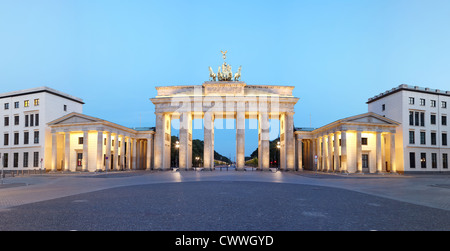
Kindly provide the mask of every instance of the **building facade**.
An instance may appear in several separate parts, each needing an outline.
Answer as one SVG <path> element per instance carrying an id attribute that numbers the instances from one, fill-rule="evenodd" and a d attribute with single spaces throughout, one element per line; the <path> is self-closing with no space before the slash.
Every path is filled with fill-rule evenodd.
<path id="1" fill-rule="evenodd" d="M 29 170 L 43 169 L 51 164 L 51 133 L 47 123 L 72 112 L 82 113 L 84 103 L 82 99 L 61 92 L 47 87 L 41 87 L 30 89 L 0 94 L 0 145 L 1 167 L 8 171 Z"/>
<path id="2" fill-rule="evenodd" d="M 449 139 L 450 127 L 448 119 L 450 114 L 450 91 L 445 91 L 415 86 L 401 85 L 397 87 L 375 96 L 369 99 L 367 103 L 369 111 L 394 120 L 400 122 L 396 133 L 397 150 L 396 148 L 398 162 L 397 166 L 402 167 L 404 172 L 449 172 L 449 160 L 450 150 Z"/>

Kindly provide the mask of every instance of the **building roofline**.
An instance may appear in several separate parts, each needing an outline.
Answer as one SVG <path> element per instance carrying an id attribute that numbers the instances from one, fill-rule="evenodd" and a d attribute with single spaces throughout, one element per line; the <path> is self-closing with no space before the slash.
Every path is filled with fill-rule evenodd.
<path id="1" fill-rule="evenodd" d="M 59 91 L 45 86 L 34 88 L 4 93 L 0 94 L 0 98 L 7 98 L 20 96 L 34 94 L 43 92 L 55 95 L 81 104 L 85 104 L 82 99 L 65 93 Z"/>
<path id="2" fill-rule="evenodd" d="M 441 95 L 450 97 L 450 91 L 445 91 L 437 89 L 426 88 L 417 86 L 412 86 L 404 84 L 402 84 L 383 93 L 381 93 L 373 97 L 369 98 L 366 104 L 368 104 L 380 99 L 398 92 L 404 90 L 417 92 L 431 94 Z"/>

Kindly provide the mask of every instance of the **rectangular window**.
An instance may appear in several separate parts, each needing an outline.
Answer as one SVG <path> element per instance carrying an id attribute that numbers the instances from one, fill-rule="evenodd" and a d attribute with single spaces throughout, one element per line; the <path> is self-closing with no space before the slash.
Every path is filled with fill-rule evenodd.
<path id="1" fill-rule="evenodd" d="M 415 154 L 414 152 L 410 152 L 409 154 L 410 164 L 410 168 L 414 168 L 416 167 L 415 162 Z"/>
<path id="2" fill-rule="evenodd" d="M 63 108 L 64 111 L 67 111 L 67 105 L 64 105 Z"/>
<path id="3" fill-rule="evenodd" d="M 437 143 L 436 137 L 436 133 L 435 132 L 431 132 L 431 145 L 436 145 Z"/>
<path id="4" fill-rule="evenodd" d="M 413 131 L 409 131 L 409 143 L 411 144 L 415 144 L 415 132 Z"/>
<path id="5" fill-rule="evenodd" d="M 34 106 L 39 106 L 39 99 L 34 99 Z"/>
<path id="6" fill-rule="evenodd" d="M 29 154 L 28 152 L 24 152 L 23 155 L 23 167 L 28 167 L 28 162 Z"/>
<path id="7" fill-rule="evenodd" d="M 19 125 L 19 115 L 15 115 L 14 118 L 14 123 L 15 125 Z"/>
<path id="8" fill-rule="evenodd" d="M 425 126 L 425 114 L 426 113 L 422 112 L 420 114 L 420 126 Z"/>
<path id="9" fill-rule="evenodd" d="M 30 126 L 33 127 L 34 125 L 34 115 L 32 114 L 30 114 Z"/>
<path id="10" fill-rule="evenodd" d="M 385 111 L 385 107 L 386 108 L 384 103 L 383 105 L 382 103 L 382 111 Z"/>
<path id="11" fill-rule="evenodd" d="M 10 134 L 6 133 L 4 135 L 4 146 L 8 146 L 9 144 L 9 135 Z"/>
<path id="12" fill-rule="evenodd" d="M 4 117 L 4 126 L 9 126 L 9 117 Z"/>
<path id="13" fill-rule="evenodd" d="M 19 133 L 14 133 L 14 145 L 19 145 Z"/>
<path id="14" fill-rule="evenodd" d="M 39 114 L 35 114 L 35 126 L 39 126 Z"/>
<path id="15" fill-rule="evenodd" d="M 8 161 L 9 163 L 8 157 L 8 153 L 4 153 L 3 156 L 3 167 L 6 168 L 8 167 Z"/>
<path id="16" fill-rule="evenodd" d="M 442 123 L 441 121 L 442 125 L 445 125 L 443 126 L 447 125 L 447 116 L 443 115 L 442 115 L 441 119 Z"/>
<path id="17" fill-rule="evenodd" d="M 442 101 L 441 106 L 443 108 L 447 108 L 447 102 L 446 101 Z"/>
<path id="18" fill-rule="evenodd" d="M 24 132 L 24 145 L 28 145 L 29 143 L 29 132 Z"/>
<path id="19" fill-rule="evenodd" d="M 420 104 L 421 106 L 425 106 L 426 101 L 424 101 L 426 100 L 421 98 L 420 100 Z"/>
<path id="20" fill-rule="evenodd" d="M 19 102 L 15 102 L 14 104 L 14 108 L 19 108 Z"/>
<path id="21" fill-rule="evenodd" d="M 24 103 L 24 107 L 29 107 L 29 100 L 25 100 Z"/>
<path id="22" fill-rule="evenodd" d="M 409 97 L 409 103 L 410 105 L 414 105 L 414 97 Z"/>
<path id="23" fill-rule="evenodd" d="M 39 152 L 34 152 L 33 157 L 33 167 L 39 167 Z"/>
<path id="24" fill-rule="evenodd" d="M 443 146 L 447 146 L 447 133 L 442 133 L 442 144 Z"/>
<path id="25" fill-rule="evenodd" d="M 415 126 L 419 126 L 419 112 L 415 112 Z"/>
<path id="26" fill-rule="evenodd" d="M 4 105 L 4 109 L 7 110 L 9 110 L 9 103 L 5 103 Z"/>
<path id="27" fill-rule="evenodd" d="M 430 124 L 435 125 L 436 125 L 436 114 L 431 114 L 430 117 Z"/>
<path id="28" fill-rule="evenodd" d="M 83 137 L 79 137 L 78 140 L 78 144 L 81 145 L 84 143 L 84 138 Z"/>
<path id="29" fill-rule="evenodd" d="M 13 153 L 13 167 L 16 168 L 18 167 L 19 155 L 19 153 Z"/>
<path id="30" fill-rule="evenodd" d="M 432 158 L 432 167 L 433 169 L 437 168 L 437 153 L 433 153 L 431 154 Z"/>
<path id="31" fill-rule="evenodd" d="M 25 115 L 25 127 L 28 127 L 29 125 L 29 115 Z"/>
<path id="32" fill-rule="evenodd" d="M 448 155 L 447 153 L 443 153 L 442 158 L 443 156 L 443 168 L 447 169 L 448 167 Z"/>
<path id="33" fill-rule="evenodd" d="M 426 153 L 421 153 L 421 161 L 420 159 L 421 163 L 421 168 L 426 168 Z"/>
<path id="34" fill-rule="evenodd" d="M 436 100 L 431 100 L 431 107 L 436 107 Z"/>
<path id="35" fill-rule="evenodd" d="M 413 126 L 414 124 L 414 113 L 415 112 L 411 111 L 409 113 L 409 125 Z"/>
<path id="36" fill-rule="evenodd" d="M 361 144 L 364 145 L 368 145 L 368 138 L 361 138 Z"/>
<path id="37" fill-rule="evenodd" d="M 39 131 L 34 131 L 34 142 L 35 144 L 39 144 Z"/>
<path id="38" fill-rule="evenodd" d="M 426 133 L 424 132 L 420 132 L 420 144 L 425 145 L 426 143 Z"/>

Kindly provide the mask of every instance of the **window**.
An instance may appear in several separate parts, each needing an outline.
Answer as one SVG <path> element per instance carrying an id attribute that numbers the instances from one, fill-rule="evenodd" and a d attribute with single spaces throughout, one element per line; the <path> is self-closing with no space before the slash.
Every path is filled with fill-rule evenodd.
<path id="1" fill-rule="evenodd" d="M 24 132 L 24 145 L 25 145 L 29 144 L 29 132 Z"/>
<path id="2" fill-rule="evenodd" d="M 14 108 L 19 108 L 19 102 L 15 102 L 14 104 Z"/>
<path id="3" fill-rule="evenodd" d="M 34 142 L 35 144 L 39 144 L 39 131 L 34 131 Z"/>
<path id="4" fill-rule="evenodd" d="M 431 132 L 431 145 L 436 145 L 437 144 L 436 137 L 436 133 L 435 132 Z"/>
<path id="5" fill-rule="evenodd" d="M 420 132 L 420 144 L 425 145 L 426 143 L 426 133 L 424 132 Z"/>
<path id="6" fill-rule="evenodd" d="M 430 124 L 435 125 L 436 125 L 436 114 L 431 114 L 430 117 Z"/>
<path id="7" fill-rule="evenodd" d="M 443 146 L 447 146 L 447 133 L 442 133 L 442 144 Z"/>
<path id="8" fill-rule="evenodd" d="M 81 167 L 82 166 L 83 154 L 81 153 L 77 153 L 77 167 Z"/>
<path id="9" fill-rule="evenodd" d="M 447 153 L 443 153 L 442 157 L 443 159 L 443 168 L 447 169 L 448 167 L 448 155 Z"/>
<path id="10" fill-rule="evenodd" d="M 18 167 L 19 153 L 14 153 L 13 156 L 13 167 L 17 168 Z"/>
<path id="11" fill-rule="evenodd" d="M 84 143 L 84 138 L 83 137 L 79 137 L 78 140 L 78 144 L 81 145 Z"/>
<path id="12" fill-rule="evenodd" d="M 29 125 L 29 115 L 25 115 L 25 127 L 28 127 Z"/>
<path id="13" fill-rule="evenodd" d="M 415 154 L 414 152 L 410 152 L 409 154 L 410 164 L 410 168 L 414 168 L 416 167 L 415 162 Z"/>
<path id="14" fill-rule="evenodd" d="M 409 103 L 410 105 L 414 105 L 414 97 L 409 97 Z"/>
<path id="15" fill-rule="evenodd" d="M 437 168 L 437 153 L 433 153 L 431 154 L 432 158 L 432 167 L 433 169 Z"/>
<path id="16" fill-rule="evenodd" d="M 411 144 L 415 144 L 415 132 L 413 131 L 409 131 L 409 143 Z"/>
<path id="17" fill-rule="evenodd" d="M 414 113 L 415 112 L 411 111 L 409 113 L 409 125 L 413 126 L 414 124 Z"/>
<path id="18" fill-rule="evenodd" d="M 9 144 L 9 135 L 10 134 L 6 133 L 4 135 L 4 146 L 8 146 Z"/>
<path id="19" fill-rule="evenodd" d="M 24 152 L 23 155 L 23 167 L 28 167 L 28 160 L 29 154 L 28 152 Z"/>
<path id="20" fill-rule="evenodd" d="M 361 144 L 364 145 L 368 145 L 368 138 L 361 138 Z"/>
<path id="21" fill-rule="evenodd" d="M 17 132 L 18 133 L 14 133 L 14 145 L 19 145 L 19 133 Z"/>
<path id="22" fill-rule="evenodd" d="M 382 111 L 385 111 L 385 107 L 386 108 L 384 103 L 383 105 L 382 103 Z"/>
<path id="23" fill-rule="evenodd" d="M 421 161 L 420 159 L 421 163 L 421 168 L 426 168 L 426 153 L 421 153 Z"/>
<path id="24" fill-rule="evenodd" d="M 34 106 L 39 106 L 39 99 L 34 99 Z"/>
<path id="25" fill-rule="evenodd" d="M 34 116 L 32 113 L 30 116 L 30 126 L 33 127 L 34 125 Z"/>
<path id="26" fill-rule="evenodd" d="M 441 120 L 442 125 L 447 125 L 447 116 L 446 115 L 442 115 Z"/>
<path id="27" fill-rule="evenodd" d="M 19 115 L 15 115 L 14 118 L 14 125 L 19 125 Z"/>
<path id="28" fill-rule="evenodd" d="M 9 117 L 4 117 L 4 126 L 9 126 Z"/>
<path id="29" fill-rule="evenodd" d="M 421 106 L 425 106 L 426 101 L 424 101 L 426 100 L 421 98 L 420 100 L 420 104 Z"/>
<path id="30" fill-rule="evenodd" d="M 33 157 L 33 167 L 39 167 L 39 152 L 34 152 Z"/>
<path id="31" fill-rule="evenodd" d="M 426 113 L 422 112 L 420 114 L 420 126 L 425 126 L 425 114 Z"/>
<path id="32" fill-rule="evenodd" d="M 63 108 L 64 111 L 67 111 L 67 105 L 64 105 Z"/>
<path id="33" fill-rule="evenodd" d="M 5 103 L 4 105 L 4 109 L 7 110 L 9 110 L 9 103 Z"/>
<path id="34" fill-rule="evenodd" d="M 24 103 L 24 107 L 29 107 L 29 100 L 25 100 Z"/>
<path id="35" fill-rule="evenodd" d="M 447 108 L 447 102 L 445 101 L 441 101 L 441 107 L 443 108 Z"/>
<path id="36" fill-rule="evenodd" d="M 436 100 L 431 100 L 431 107 L 436 107 Z"/>
<path id="37" fill-rule="evenodd" d="M 39 114 L 35 114 L 35 126 L 39 126 Z"/>
<path id="38" fill-rule="evenodd" d="M 419 112 L 415 112 L 415 126 L 419 126 Z"/>
<path id="39" fill-rule="evenodd" d="M 9 163 L 8 158 L 8 153 L 4 153 L 3 156 L 3 167 L 6 168 L 8 167 L 8 161 Z"/>

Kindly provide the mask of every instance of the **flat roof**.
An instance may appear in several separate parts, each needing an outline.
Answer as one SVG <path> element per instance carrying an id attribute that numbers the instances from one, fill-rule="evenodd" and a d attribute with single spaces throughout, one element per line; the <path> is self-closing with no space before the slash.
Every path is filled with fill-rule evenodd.
<path id="1" fill-rule="evenodd" d="M 81 104 L 84 104 L 83 100 L 80 98 L 67 94 L 51 88 L 44 86 L 40 87 L 34 88 L 4 93 L 0 94 L 0 98 L 7 98 L 20 96 L 38 93 L 44 92 L 48 93 L 64 98 L 68 99 L 72 101 L 77 102 Z"/>
<path id="2" fill-rule="evenodd" d="M 402 84 L 383 93 L 381 93 L 373 97 L 369 98 L 366 104 L 368 104 L 377 100 L 385 97 L 403 90 L 431 94 L 449 96 L 450 98 L 450 91 L 444 91 L 442 90 L 429 88 L 416 86 L 412 86 L 404 84 Z"/>

